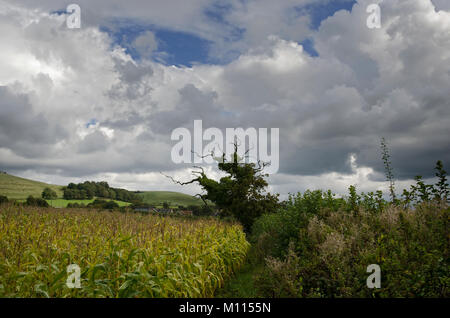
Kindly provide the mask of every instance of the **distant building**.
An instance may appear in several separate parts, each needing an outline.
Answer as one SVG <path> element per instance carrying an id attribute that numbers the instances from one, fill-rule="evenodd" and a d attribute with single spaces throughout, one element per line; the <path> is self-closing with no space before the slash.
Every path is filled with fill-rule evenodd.
<path id="1" fill-rule="evenodd" d="M 152 207 L 148 207 L 142 206 L 144 207 L 135 207 L 132 209 L 136 212 L 149 213 L 149 212 L 165 214 L 170 214 L 174 213 L 173 209 L 156 208 Z"/>
<path id="2" fill-rule="evenodd" d="M 181 209 L 180 214 L 186 216 L 191 216 L 193 215 L 193 211 L 187 210 L 182 210 Z"/>

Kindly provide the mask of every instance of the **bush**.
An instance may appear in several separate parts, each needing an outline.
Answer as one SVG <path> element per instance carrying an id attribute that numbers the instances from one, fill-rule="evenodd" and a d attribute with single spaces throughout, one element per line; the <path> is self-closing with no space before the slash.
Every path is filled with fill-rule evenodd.
<path id="1" fill-rule="evenodd" d="M 100 199 L 96 199 L 91 203 L 88 204 L 87 207 L 91 207 L 99 209 L 104 209 L 111 210 L 118 209 L 119 207 L 119 205 L 114 201 L 108 201 Z"/>
<path id="2" fill-rule="evenodd" d="M 30 195 L 27 199 L 26 201 L 26 205 L 28 206 L 45 207 L 49 207 L 49 205 L 46 200 L 39 198 L 34 198 L 34 197 Z"/>
<path id="3" fill-rule="evenodd" d="M 269 256 L 266 260 L 266 265 L 263 270 L 259 275 L 256 275 L 255 285 L 258 286 L 259 292 L 267 297 L 279 298 L 296 297 L 301 296 L 302 286 L 302 281 L 298 278 L 299 272 L 299 259 L 294 250 L 294 245 L 290 244 L 287 255 L 284 261 Z"/>
<path id="4" fill-rule="evenodd" d="M 8 203 L 9 201 L 7 197 L 2 195 L 0 195 L 0 204 Z"/>
<path id="5" fill-rule="evenodd" d="M 198 216 L 208 216 L 213 215 L 214 211 L 212 207 L 208 205 L 203 205 L 199 206 L 189 205 L 187 208 L 187 210 L 189 210 L 193 212 L 193 215 Z M 186 209 L 181 209 L 184 210 Z"/>
<path id="6" fill-rule="evenodd" d="M 84 203 L 80 203 L 74 202 L 76 203 L 69 203 L 67 204 L 67 208 L 84 208 L 86 207 Z"/>
<path id="7" fill-rule="evenodd" d="M 57 198 L 57 195 L 55 191 L 47 187 L 46 187 L 42 193 L 42 195 L 41 195 L 43 199 L 52 200 Z"/>
<path id="8" fill-rule="evenodd" d="M 448 231 L 450 209 L 438 202 L 418 204 L 415 209 L 405 209 L 391 205 L 377 213 L 359 208 L 357 214 L 343 209 L 334 211 L 324 208 L 315 214 L 310 214 L 304 209 L 303 198 L 299 197 L 289 203 L 287 209 L 277 214 L 264 217 L 257 222 L 253 239 L 260 245 L 262 241 L 271 242 L 265 254 L 266 266 L 264 272 L 256 278 L 256 282 L 262 296 L 269 297 L 442 297 L 449 297 L 450 276 Z M 369 264 L 378 264 L 381 268 L 381 289 L 366 288 L 367 268 Z M 278 248 L 283 249 L 283 253 L 277 252 Z"/>
<path id="9" fill-rule="evenodd" d="M 325 192 L 320 190 L 312 191 L 307 190 L 303 195 L 299 193 L 295 196 L 291 195 L 287 201 L 283 203 L 284 207 L 274 214 L 265 214 L 256 221 L 252 228 L 251 242 L 256 244 L 256 247 L 264 246 L 263 257 L 267 256 L 282 257 L 286 255 L 290 242 L 294 242 L 297 247 L 299 236 L 298 237 L 299 229 L 306 227 L 309 219 L 315 215 L 327 215 L 332 211 L 336 211 L 345 206 L 346 202 L 341 198 L 337 198 L 329 191 Z"/>

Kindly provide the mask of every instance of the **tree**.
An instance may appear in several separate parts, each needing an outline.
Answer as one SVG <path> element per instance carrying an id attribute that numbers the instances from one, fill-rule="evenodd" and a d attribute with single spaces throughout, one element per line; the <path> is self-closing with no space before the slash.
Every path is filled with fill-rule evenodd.
<path id="1" fill-rule="evenodd" d="M 27 199 L 26 201 L 26 205 L 30 206 L 45 207 L 49 207 L 48 202 L 40 198 L 34 198 L 34 197 L 30 195 Z"/>
<path id="2" fill-rule="evenodd" d="M 9 202 L 8 198 L 6 196 L 0 195 L 0 204 L 7 203 Z"/>
<path id="3" fill-rule="evenodd" d="M 438 179 L 438 182 L 437 182 L 433 191 L 435 198 L 439 200 L 448 201 L 449 199 L 450 190 L 449 185 L 447 182 L 446 172 L 443 168 L 443 166 L 442 161 L 438 160 L 435 169 L 437 170 L 436 174 L 435 174 Z"/>
<path id="4" fill-rule="evenodd" d="M 393 170 L 391 166 L 390 156 L 386 141 L 384 137 L 382 137 L 381 140 L 382 157 L 384 164 L 385 169 L 386 177 L 389 183 L 389 189 L 392 202 L 395 203 L 396 201 L 395 186 L 394 179 Z"/>
<path id="5" fill-rule="evenodd" d="M 214 211 L 212 207 L 208 205 L 199 205 L 201 206 L 195 205 L 189 205 L 187 208 L 187 210 L 192 211 L 193 215 L 198 216 L 208 216 L 213 215 Z M 181 210 L 185 210 L 184 208 Z"/>
<path id="6" fill-rule="evenodd" d="M 68 186 L 69 189 L 76 189 L 76 185 L 73 183 L 69 183 Z"/>
<path id="7" fill-rule="evenodd" d="M 351 211 L 356 214 L 358 212 L 360 203 L 360 197 L 357 193 L 356 191 L 356 187 L 354 185 L 350 185 L 349 188 L 348 208 L 349 211 Z"/>
<path id="8" fill-rule="evenodd" d="M 52 200 L 57 198 L 57 195 L 55 191 L 47 187 L 43 190 L 42 194 L 42 198 L 48 200 Z"/>
<path id="9" fill-rule="evenodd" d="M 420 202 L 426 202 L 430 201 L 433 190 L 433 185 L 429 185 L 424 183 L 422 176 L 419 175 L 414 178 L 415 182 L 416 180 L 416 184 L 415 186 L 413 185 L 411 186 L 414 199 L 418 200 Z"/>
<path id="10" fill-rule="evenodd" d="M 195 170 L 192 175 L 197 176 L 188 182 L 179 182 L 170 177 L 174 182 L 183 185 L 198 183 L 207 194 L 197 194 L 203 201 L 207 205 L 208 200 L 215 203 L 216 207 L 221 210 L 221 216 L 233 216 L 242 224 L 246 233 L 250 232 L 251 227 L 256 218 L 265 213 L 274 212 L 278 207 L 278 194 L 274 195 L 266 192 L 268 184 L 265 179 L 268 175 L 263 173 L 263 169 L 267 165 L 258 161 L 258 163 L 246 163 L 238 156 L 238 145 L 235 141 L 234 146 L 234 151 L 229 162 L 224 153 L 218 161 L 218 169 L 225 172 L 226 176 L 217 181 L 210 178 L 206 175 L 203 168 L 194 166 Z"/>

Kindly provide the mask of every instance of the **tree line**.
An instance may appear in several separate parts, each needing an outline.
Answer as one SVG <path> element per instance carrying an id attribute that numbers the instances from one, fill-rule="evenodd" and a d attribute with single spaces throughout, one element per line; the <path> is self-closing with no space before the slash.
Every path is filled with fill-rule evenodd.
<path id="1" fill-rule="evenodd" d="M 141 202 L 142 198 L 136 194 L 128 190 L 110 187 L 108 183 L 104 181 L 98 182 L 87 181 L 77 184 L 73 183 L 69 183 L 68 186 L 63 188 L 63 198 L 67 200 L 72 200 L 76 199 L 81 200 L 88 199 L 92 199 L 95 197 L 108 198 L 113 200 L 117 200 L 121 201 L 134 203 Z"/>

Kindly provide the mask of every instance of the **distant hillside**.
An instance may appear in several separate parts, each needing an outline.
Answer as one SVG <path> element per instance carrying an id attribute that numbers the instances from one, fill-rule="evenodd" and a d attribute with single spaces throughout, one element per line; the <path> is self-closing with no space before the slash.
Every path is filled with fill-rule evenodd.
<path id="1" fill-rule="evenodd" d="M 146 191 L 137 194 L 142 196 L 144 203 L 146 203 L 157 206 L 162 205 L 163 202 L 168 202 L 172 206 L 176 206 L 181 205 L 185 206 L 192 205 L 201 205 L 204 203 L 201 199 L 185 194 L 177 192 L 165 191 Z"/>
<path id="2" fill-rule="evenodd" d="M 41 197 L 42 192 L 47 186 L 57 192 L 58 197 L 62 197 L 62 186 L 48 184 L 19 177 L 14 176 L 4 173 L 0 173 L 0 195 L 4 195 L 11 199 L 24 199 L 31 195 L 35 197 Z"/>
<path id="3" fill-rule="evenodd" d="M 63 186 L 49 184 L 14 176 L 4 173 L 0 173 L 0 195 L 4 195 L 11 199 L 25 199 L 30 195 L 36 197 L 40 197 L 44 188 L 48 187 L 57 192 L 58 198 L 62 198 L 63 194 L 62 189 Z M 163 202 L 169 202 L 171 206 L 176 206 L 181 205 L 185 206 L 192 205 L 199 205 L 203 204 L 201 200 L 192 196 L 178 192 L 164 191 L 147 191 L 138 193 L 138 195 L 142 196 L 145 203 L 151 204 L 157 206 L 162 205 Z M 67 205 L 63 201 L 62 206 Z"/>

